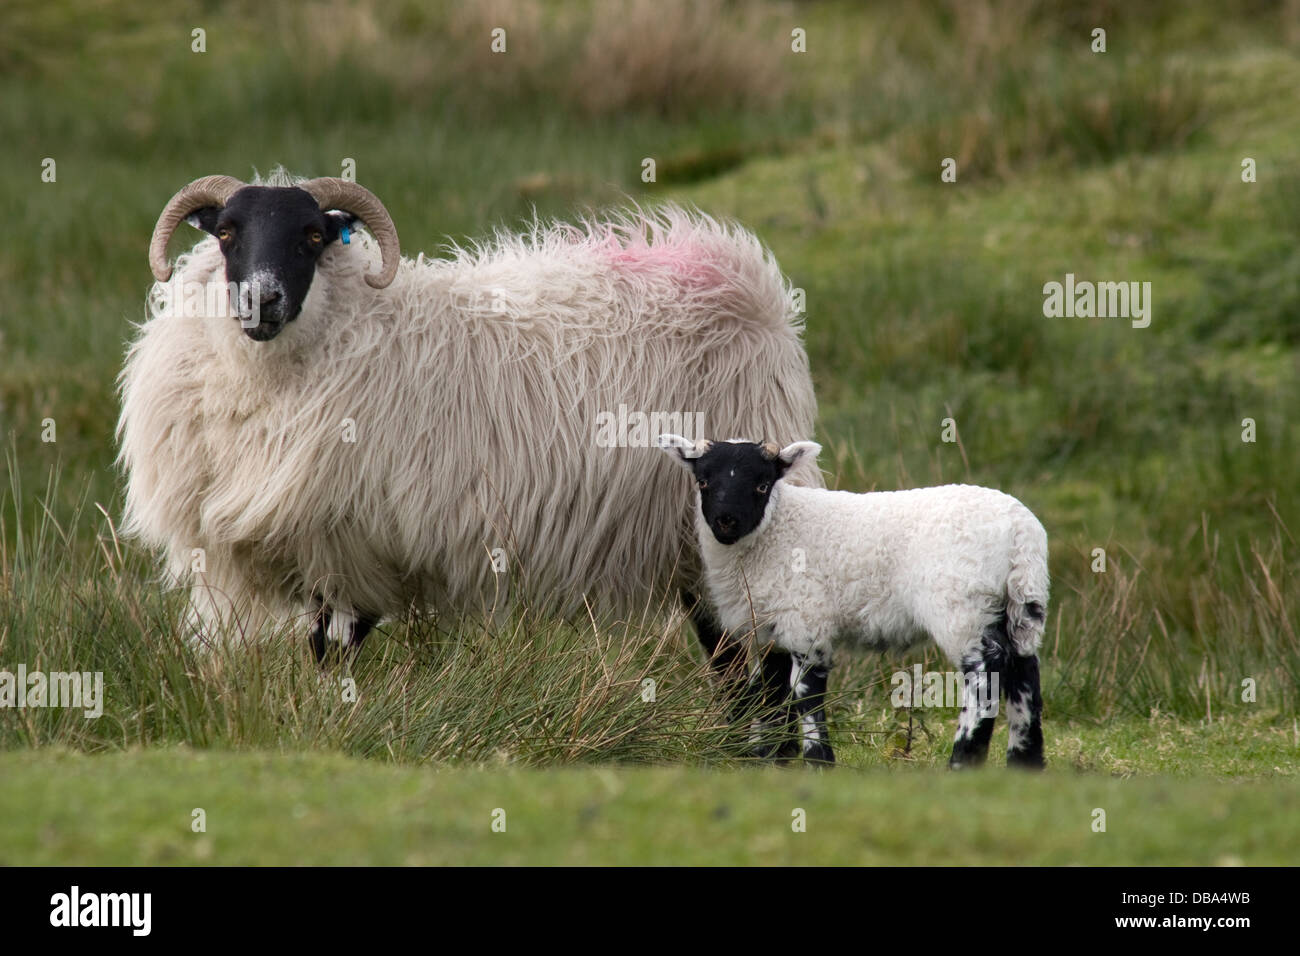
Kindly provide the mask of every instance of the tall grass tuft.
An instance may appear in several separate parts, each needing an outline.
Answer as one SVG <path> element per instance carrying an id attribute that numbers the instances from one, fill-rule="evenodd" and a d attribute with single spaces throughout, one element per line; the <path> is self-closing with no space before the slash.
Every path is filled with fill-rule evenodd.
<path id="1" fill-rule="evenodd" d="M 103 672 L 103 717 L 86 720 L 81 709 L 43 708 L 0 710 L 0 748 L 63 746 L 91 752 L 164 744 L 243 749 L 319 749 L 395 761 L 540 763 L 710 761 L 736 757 L 735 737 L 706 666 L 691 653 L 677 615 L 648 612 L 643 620 L 603 625 L 539 620 L 525 610 L 491 626 L 468 619 L 415 613 L 380 628 L 355 664 L 321 670 L 305 647 L 305 620 L 264 642 L 231 644 L 213 651 L 197 650 L 176 635 L 181 598 L 162 589 L 145 557 L 117 537 L 110 516 L 83 506 L 63 523 L 43 503 L 54 495 L 56 476 L 33 514 L 26 513 L 10 455 L 8 495 L 16 517 L 10 527 L 0 518 L 0 670 Z M 74 546 L 76 523 L 94 523 L 99 545 L 94 550 Z"/>
<path id="2" fill-rule="evenodd" d="M 717 683 L 691 646 L 693 636 L 671 609 L 649 608 L 641 618 L 612 625 L 537 619 L 525 609 L 496 622 L 418 612 L 379 628 L 356 662 L 322 670 L 305 647 L 305 620 L 260 643 L 236 641 L 214 651 L 197 650 L 177 636 L 181 598 L 162 589 L 146 557 L 118 538 L 109 513 L 85 502 L 64 522 L 45 504 L 56 495 L 56 472 L 32 513 L 25 510 L 12 454 L 7 458 L 12 526 L 0 518 L 0 670 L 103 672 L 103 716 L 87 720 L 79 708 L 37 708 L 0 710 L 0 749 L 59 746 L 94 752 L 169 744 L 222 749 L 323 750 L 394 762 L 561 764 L 613 761 L 639 763 L 731 761 L 743 754 L 744 730 L 730 723 Z M 1273 539 L 1228 551 L 1206 532 L 1207 570 L 1190 582 L 1190 611 L 1172 611 L 1172 595 L 1138 587 L 1141 570 L 1115 567 L 1093 580 L 1060 582 L 1042 657 L 1049 719 L 1097 719 L 1162 712 L 1199 720 L 1249 710 L 1294 714 L 1300 680 L 1295 543 L 1280 524 Z M 863 716 L 887 701 L 890 672 L 920 659 L 928 670 L 948 667 L 931 648 L 902 660 L 842 657 L 832 705 L 838 730 L 854 741 L 882 730 Z M 77 547 L 79 522 L 94 525 L 97 547 Z M 1255 681 L 1257 703 L 1248 707 L 1240 699 L 1245 678 Z"/>

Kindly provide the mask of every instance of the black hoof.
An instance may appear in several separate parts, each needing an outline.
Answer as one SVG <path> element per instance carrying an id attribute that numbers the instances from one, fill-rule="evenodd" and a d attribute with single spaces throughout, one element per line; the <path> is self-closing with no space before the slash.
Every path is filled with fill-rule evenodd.
<path id="1" fill-rule="evenodd" d="M 1045 760 L 1042 752 L 1022 751 L 1016 750 L 1007 752 L 1007 767 L 1012 768 L 1041 771 L 1045 768 Z"/>
<path id="2" fill-rule="evenodd" d="M 803 754 L 805 763 L 815 766 L 824 767 L 831 767 L 836 762 L 831 746 L 821 742 L 816 742 L 806 747 Z"/>
<path id="3" fill-rule="evenodd" d="M 954 753 L 950 758 L 948 765 L 949 770 L 968 770 L 977 769 L 983 766 L 986 762 L 986 755 L 968 753 L 964 754 L 960 754 Z"/>
<path id="4" fill-rule="evenodd" d="M 790 762 L 799 755 L 799 743 L 797 739 L 790 738 L 779 741 L 765 741 L 755 746 L 752 751 L 753 755 L 759 759 L 777 762 L 782 764 Z"/>

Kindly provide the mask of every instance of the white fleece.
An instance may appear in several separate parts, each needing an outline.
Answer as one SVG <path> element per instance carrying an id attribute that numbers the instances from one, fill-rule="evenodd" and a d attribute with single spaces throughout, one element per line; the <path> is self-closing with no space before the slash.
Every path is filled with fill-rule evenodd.
<path id="1" fill-rule="evenodd" d="M 1048 595 L 1047 537 L 1042 525 L 1020 501 L 997 490 L 965 485 L 862 494 L 791 485 L 783 480 L 776 482 L 759 528 L 731 546 L 718 543 L 696 507 L 697 527 L 709 590 L 725 629 L 747 633 L 756 624 L 759 644 L 770 643 L 829 667 L 833 647 L 880 650 L 907 647 L 930 635 L 956 667 L 981 638 L 984 629 L 1006 610 L 1014 652 L 1024 655 L 1036 652 L 1044 627 L 1042 616 L 1027 615 L 1025 606 L 1035 602 L 1045 614 Z"/>
<path id="2" fill-rule="evenodd" d="M 789 287 L 769 252 L 746 230 L 676 206 L 569 225 L 540 223 L 441 259 L 403 259 L 392 286 L 376 292 L 360 281 L 379 255 L 362 231 L 324 252 L 301 315 L 271 342 L 252 342 L 229 317 L 160 315 L 156 303 L 130 346 L 121 379 L 120 462 L 127 475 L 125 530 L 162 556 L 172 580 L 192 586 L 194 631 L 232 623 L 242 632 L 294 617 L 318 594 L 337 612 L 400 613 L 413 603 L 456 611 L 482 610 L 504 589 L 531 606 L 584 614 L 587 604 L 629 614 L 698 584 L 685 481 L 652 447 L 597 447 L 599 416 L 620 409 L 698 413 L 706 429 L 759 432 L 789 441 L 812 430 L 816 409 L 799 315 L 792 310 Z M 178 259 L 181 280 L 223 282 L 225 260 L 210 237 Z M 801 480 L 821 483 L 811 466 Z"/>

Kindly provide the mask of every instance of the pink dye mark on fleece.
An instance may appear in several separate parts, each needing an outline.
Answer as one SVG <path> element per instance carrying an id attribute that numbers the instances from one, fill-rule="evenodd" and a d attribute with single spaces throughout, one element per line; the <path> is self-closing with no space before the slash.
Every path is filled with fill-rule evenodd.
<path id="1" fill-rule="evenodd" d="M 661 242 L 651 245 L 639 240 L 623 246 L 614 235 L 603 244 L 612 265 L 622 270 L 639 274 L 668 273 L 693 286 L 704 287 L 722 284 L 722 275 L 714 259 L 715 252 L 699 242 Z"/>

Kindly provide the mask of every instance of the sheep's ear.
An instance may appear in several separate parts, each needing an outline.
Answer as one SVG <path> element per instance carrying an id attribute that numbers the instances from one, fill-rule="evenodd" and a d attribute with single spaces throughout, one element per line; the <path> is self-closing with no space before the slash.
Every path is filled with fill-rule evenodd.
<path id="1" fill-rule="evenodd" d="M 325 214 L 326 225 L 325 236 L 325 244 L 329 244 L 340 238 L 344 229 L 353 230 L 359 218 L 344 211 L 330 211 Z"/>
<path id="2" fill-rule="evenodd" d="M 210 206 L 195 210 L 185 217 L 185 221 L 195 228 L 215 235 L 218 220 L 222 207 Z"/>
<path id="3" fill-rule="evenodd" d="M 707 440 L 693 441 L 676 434 L 664 434 L 659 436 L 656 442 L 657 446 L 685 468 L 692 469 L 692 462 L 702 456 L 711 445 Z"/>
<path id="4" fill-rule="evenodd" d="M 810 441 L 797 441 L 780 450 L 778 457 L 787 471 L 806 458 L 811 458 L 814 462 L 823 448 L 818 443 Z"/>

